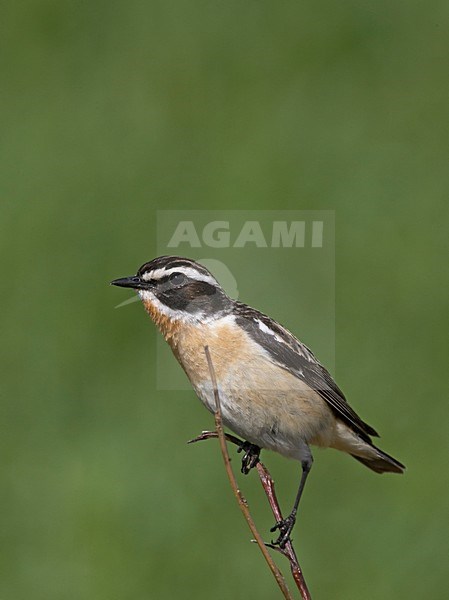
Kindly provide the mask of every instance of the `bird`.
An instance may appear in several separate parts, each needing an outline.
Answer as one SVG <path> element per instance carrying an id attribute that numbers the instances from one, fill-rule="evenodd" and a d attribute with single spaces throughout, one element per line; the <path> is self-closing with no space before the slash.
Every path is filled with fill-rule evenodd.
<path id="1" fill-rule="evenodd" d="M 240 449 L 244 452 L 241 471 L 246 474 L 257 464 L 262 448 L 299 461 L 302 469 L 299 485 L 292 509 L 287 517 L 276 522 L 270 531 L 279 533 L 273 544 L 282 548 L 290 541 L 303 491 L 313 462 L 310 446 L 329 447 L 347 453 L 376 473 L 402 473 L 406 470 L 403 464 L 374 445 L 371 438 L 379 436 L 376 430 L 361 419 L 348 403 L 343 393 L 329 373 L 307 346 L 300 341 L 286 328 L 265 314 L 228 296 L 221 285 L 208 269 L 194 260 L 178 256 L 160 256 L 142 265 L 135 275 L 112 280 L 111 285 L 133 289 L 138 293 L 146 311 L 162 334 L 189 379 L 196 394 L 208 410 L 214 414 L 216 408 L 213 385 L 205 351 L 208 347 L 216 378 L 223 424 L 244 440 Z"/>

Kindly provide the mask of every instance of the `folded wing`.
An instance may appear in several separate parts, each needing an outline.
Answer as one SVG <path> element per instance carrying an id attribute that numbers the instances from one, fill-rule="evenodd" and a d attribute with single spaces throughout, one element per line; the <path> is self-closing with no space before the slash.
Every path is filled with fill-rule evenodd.
<path id="1" fill-rule="evenodd" d="M 244 304 L 236 302 L 234 312 L 236 323 L 246 331 L 248 335 L 268 353 L 271 360 L 301 380 L 320 395 L 327 403 L 336 416 L 347 424 L 365 441 L 370 442 L 369 436 L 378 436 L 377 432 L 360 418 L 348 404 L 344 395 L 325 368 L 320 364 L 311 351 L 286 329 L 262 313 L 251 308 Z"/>

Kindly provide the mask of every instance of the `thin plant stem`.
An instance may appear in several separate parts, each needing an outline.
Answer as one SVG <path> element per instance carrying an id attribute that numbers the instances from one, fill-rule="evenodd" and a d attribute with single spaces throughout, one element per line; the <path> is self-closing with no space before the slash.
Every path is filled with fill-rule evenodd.
<path id="1" fill-rule="evenodd" d="M 257 529 L 249 510 L 248 503 L 239 488 L 232 468 L 226 442 L 226 435 L 223 428 L 220 399 L 218 389 L 215 373 L 208 345 L 204 347 L 211 378 L 213 388 L 215 403 L 215 411 L 214 415 L 215 419 L 216 434 L 219 440 L 222 455 L 227 475 L 232 489 L 242 513 L 276 581 L 284 597 L 288 600 L 294 600 L 288 588 L 283 576 L 270 554 L 260 534 Z"/>
<path id="2" fill-rule="evenodd" d="M 288 540 L 284 548 L 276 546 L 270 545 L 270 547 L 284 555 L 289 561 L 292 575 L 303 600 L 312 600 L 301 569 L 291 540 Z M 274 482 L 268 470 L 263 463 L 259 461 L 256 466 L 262 485 L 267 497 L 274 516 L 277 522 L 282 520 L 282 514 L 278 500 L 275 491 Z"/>

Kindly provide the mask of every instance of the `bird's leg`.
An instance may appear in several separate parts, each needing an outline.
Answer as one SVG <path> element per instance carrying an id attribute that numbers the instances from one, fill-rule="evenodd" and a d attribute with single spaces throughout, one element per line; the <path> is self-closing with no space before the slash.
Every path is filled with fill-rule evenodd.
<path id="1" fill-rule="evenodd" d="M 239 453 L 243 451 L 244 453 L 242 460 L 241 472 L 246 475 L 250 470 L 256 466 L 259 461 L 259 459 L 261 448 L 258 446 L 247 441 L 244 441 L 239 447 L 237 451 Z"/>
<path id="2" fill-rule="evenodd" d="M 289 516 L 277 522 L 270 530 L 272 532 L 279 530 L 279 535 L 276 541 L 272 542 L 273 545 L 277 545 L 281 548 L 284 548 L 287 542 L 291 540 L 290 536 L 296 521 L 297 511 L 309 472 L 310 472 L 313 460 L 309 450 L 309 457 L 302 461 L 302 473 L 300 482 L 293 508 Z"/>

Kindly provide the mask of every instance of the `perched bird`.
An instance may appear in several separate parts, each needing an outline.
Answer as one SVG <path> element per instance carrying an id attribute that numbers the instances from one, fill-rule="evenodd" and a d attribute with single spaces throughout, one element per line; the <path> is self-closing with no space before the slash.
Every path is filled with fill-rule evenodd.
<path id="1" fill-rule="evenodd" d="M 374 429 L 363 421 L 348 404 L 343 393 L 310 350 L 285 328 L 266 315 L 229 297 L 214 277 L 205 267 L 190 259 L 174 256 L 162 256 L 144 264 L 134 276 L 113 280 L 111 285 L 136 289 L 146 310 L 162 333 L 188 377 L 198 397 L 211 412 L 215 411 L 214 391 L 205 351 L 208 346 L 216 375 L 223 423 L 246 441 L 242 448 L 245 452 L 242 462 L 242 472 L 247 473 L 257 462 L 261 448 L 266 448 L 302 462 L 302 475 L 292 511 L 288 517 L 275 524 L 271 531 L 279 530 L 279 536 L 275 543 L 283 548 L 290 538 L 304 486 L 313 461 L 310 445 L 334 448 L 349 454 L 375 472 L 404 473 L 404 465 L 375 446 L 369 437 L 378 435 Z"/>

